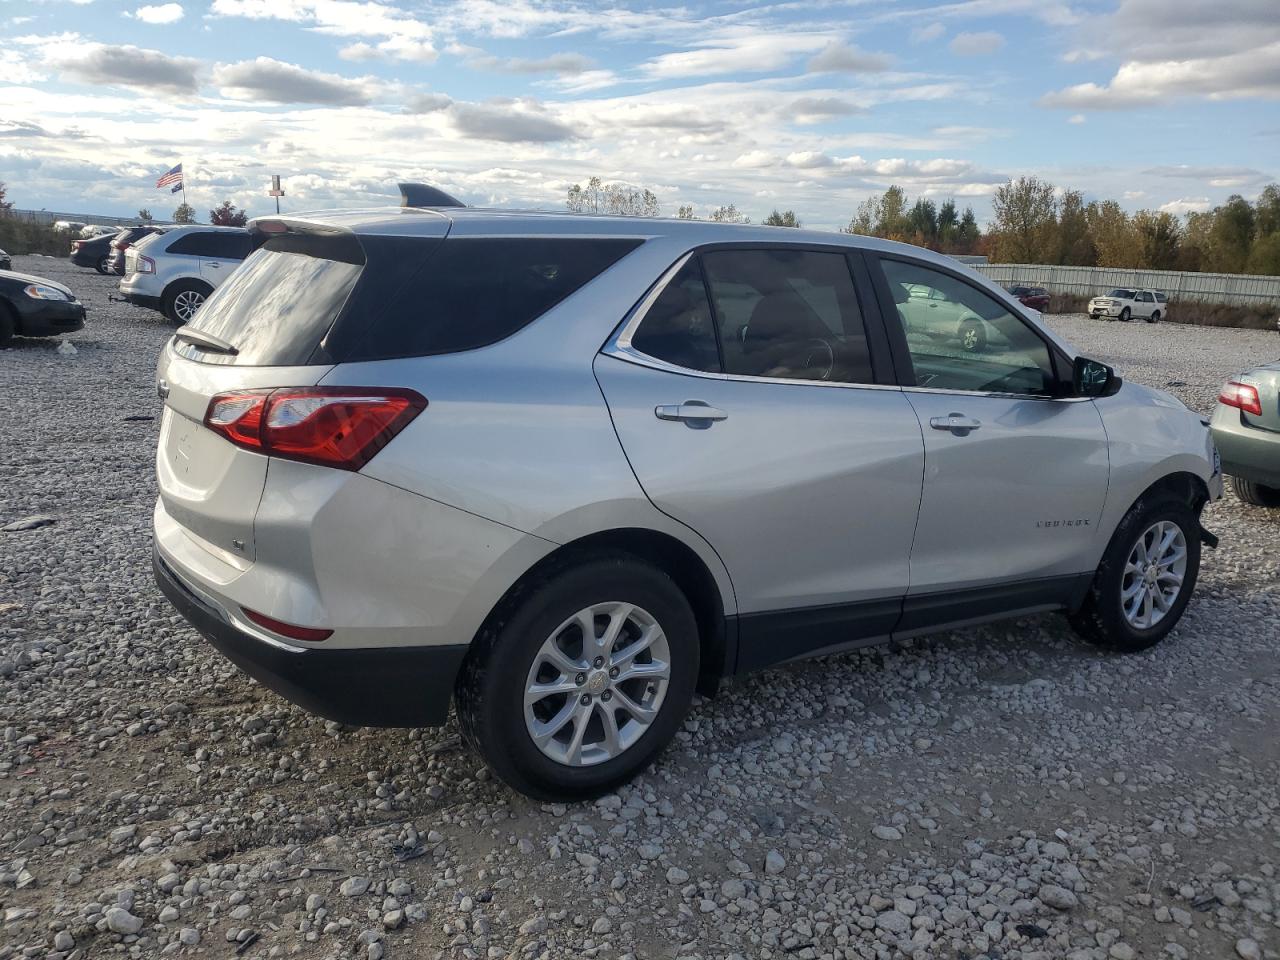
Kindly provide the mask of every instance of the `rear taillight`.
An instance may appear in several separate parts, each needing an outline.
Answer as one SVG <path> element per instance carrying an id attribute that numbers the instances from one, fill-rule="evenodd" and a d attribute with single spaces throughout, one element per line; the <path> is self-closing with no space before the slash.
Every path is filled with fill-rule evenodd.
<path id="1" fill-rule="evenodd" d="M 122 251 L 130 247 L 130 243 L 126 241 L 114 241 L 110 244 L 114 249 Z"/>
<path id="2" fill-rule="evenodd" d="M 1229 380 L 1221 389 L 1219 397 L 1219 402 L 1257 416 L 1263 413 L 1258 390 L 1254 386 Z"/>
<path id="3" fill-rule="evenodd" d="M 73 253 L 78 251 L 82 245 L 82 241 L 74 241 L 72 244 L 71 249 Z"/>
<path id="4" fill-rule="evenodd" d="M 140 273 L 155 273 L 155 261 L 149 257 L 143 256 L 138 256 L 136 260 L 136 265 L 135 272 Z"/>
<path id="5" fill-rule="evenodd" d="M 330 629 L 305 627 L 283 622 L 247 608 L 242 608 L 243 612 L 250 621 L 274 633 L 300 641 L 317 642 L 325 640 L 334 632 Z"/>
<path id="6" fill-rule="evenodd" d="M 427 406 L 427 400 L 414 391 L 389 388 L 306 387 L 234 392 L 212 397 L 204 421 L 205 426 L 239 446 L 275 457 L 349 470 L 359 470 Z"/>

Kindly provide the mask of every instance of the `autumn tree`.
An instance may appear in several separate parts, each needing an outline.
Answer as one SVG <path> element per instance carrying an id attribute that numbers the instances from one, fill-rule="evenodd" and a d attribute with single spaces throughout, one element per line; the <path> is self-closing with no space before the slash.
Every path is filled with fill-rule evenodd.
<path id="1" fill-rule="evenodd" d="M 860 204 L 854 216 L 844 232 L 898 240 L 907 240 L 911 231 L 907 213 L 907 199 L 904 189 L 893 184 L 881 194 L 868 198 Z"/>
<path id="2" fill-rule="evenodd" d="M 1098 267 L 1133 267 L 1136 247 L 1132 226 L 1128 216 L 1115 200 L 1088 203 L 1085 213 L 1091 238 L 1096 250 Z"/>
<path id="3" fill-rule="evenodd" d="M 1097 261 L 1097 252 L 1090 234 L 1086 209 L 1082 193 L 1076 190 L 1066 190 L 1058 203 L 1056 242 L 1056 263 L 1077 266 L 1094 266 Z"/>
<path id="4" fill-rule="evenodd" d="M 5 183 L 0 180 L 0 215 L 7 214 L 12 210 L 13 203 L 6 200 L 7 187 Z"/>
<path id="5" fill-rule="evenodd" d="M 994 236 L 997 258 L 1003 262 L 1021 263 L 1037 263 L 1057 253 L 1050 249 L 1056 226 L 1056 205 L 1053 185 L 1033 176 L 1013 179 L 996 189 L 992 202 L 994 218 L 991 231 Z"/>
<path id="6" fill-rule="evenodd" d="M 1131 219 L 1137 246 L 1136 262 L 1130 265 L 1148 269 L 1172 270 L 1177 268 L 1180 243 L 1180 226 L 1176 218 L 1168 212 L 1141 210 Z"/>
<path id="7" fill-rule="evenodd" d="M 184 202 L 177 207 L 174 212 L 172 218 L 175 223 L 195 223 L 195 209 L 190 205 Z"/>
<path id="8" fill-rule="evenodd" d="M 149 209 L 144 207 L 138 211 L 137 216 L 140 221 L 144 223 L 149 223 L 154 219 L 152 214 Z"/>
<path id="9" fill-rule="evenodd" d="M 747 224 L 751 223 L 751 219 L 737 209 L 736 205 L 731 203 L 717 208 L 711 213 L 709 219 L 715 222 L 741 224 Z"/>
<path id="10" fill-rule="evenodd" d="M 912 241 L 918 245 L 936 249 L 938 245 L 938 236 L 939 230 L 937 216 L 937 208 L 933 202 L 924 198 L 919 198 L 911 208 L 906 218 Z"/>
<path id="11" fill-rule="evenodd" d="M 599 176 L 592 176 L 584 185 L 575 183 L 567 189 L 566 206 L 570 212 L 582 214 L 586 213 L 630 216 L 655 217 L 660 215 L 660 206 L 655 194 L 647 188 L 639 188 L 621 183 L 604 183 Z"/>
<path id="12" fill-rule="evenodd" d="M 688 220 L 696 219 L 693 206 L 688 204 L 678 206 L 676 217 L 679 219 Z"/>
<path id="13" fill-rule="evenodd" d="M 1214 220 L 1210 235 L 1209 261 L 1206 268 L 1213 271 L 1231 273 L 1244 272 L 1248 260 L 1254 232 L 1255 218 L 1252 206 L 1241 195 L 1231 195 L 1225 203 L 1214 210 Z"/>
<path id="14" fill-rule="evenodd" d="M 792 210 L 788 210 L 781 212 L 775 209 L 762 221 L 764 225 L 798 228 L 802 226 L 801 222 Z"/>
<path id="15" fill-rule="evenodd" d="M 242 209 L 236 208 L 231 200 L 224 200 L 222 204 L 210 211 L 210 224 L 218 226 L 244 227 L 248 220 L 246 212 Z"/>

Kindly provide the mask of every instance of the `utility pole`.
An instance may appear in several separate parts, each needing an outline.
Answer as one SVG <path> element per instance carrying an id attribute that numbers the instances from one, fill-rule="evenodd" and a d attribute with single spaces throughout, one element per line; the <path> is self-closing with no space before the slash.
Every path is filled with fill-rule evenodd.
<path id="1" fill-rule="evenodd" d="M 281 179 L 279 175 L 272 175 L 271 186 L 268 195 L 275 198 L 276 206 L 276 213 L 280 214 L 280 197 L 284 196 L 284 192 L 281 186 Z"/>

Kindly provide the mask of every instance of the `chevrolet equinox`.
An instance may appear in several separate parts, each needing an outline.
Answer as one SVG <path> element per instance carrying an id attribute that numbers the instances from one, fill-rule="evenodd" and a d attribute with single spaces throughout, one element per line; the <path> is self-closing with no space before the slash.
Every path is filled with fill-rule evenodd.
<path id="1" fill-rule="evenodd" d="M 465 738 L 507 784 L 537 798 L 599 795 L 640 772 L 672 738 L 697 691 L 710 695 L 722 679 L 786 661 L 1010 616 L 1062 610 L 1080 635 L 1109 650 L 1136 651 L 1158 643 L 1178 622 L 1194 589 L 1204 541 L 1199 512 L 1223 487 L 1206 422 L 1167 394 L 1126 382 L 1034 321 L 1011 295 L 951 259 L 911 246 L 862 237 L 751 226 L 450 208 L 405 208 L 262 218 L 250 224 L 256 248 L 165 346 L 157 374 L 165 407 L 159 442 L 154 564 L 160 588 L 210 642 L 251 676 L 314 713 L 345 723 L 380 726 L 441 725 L 453 702 Z"/>

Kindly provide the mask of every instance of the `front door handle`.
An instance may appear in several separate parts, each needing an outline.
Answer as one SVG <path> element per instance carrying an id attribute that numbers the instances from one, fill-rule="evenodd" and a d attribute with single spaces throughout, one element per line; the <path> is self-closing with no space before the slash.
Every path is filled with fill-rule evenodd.
<path id="1" fill-rule="evenodd" d="M 666 404 L 656 406 L 654 412 L 658 419 L 669 421 L 680 421 L 693 424 L 715 422 L 727 419 L 728 413 L 698 400 L 690 400 L 679 404 Z"/>
<path id="2" fill-rule="evenodd" d="M 949 431 L 958 436 L 965 436 L 970 432 L 977 429 L 981 426 L 981 421 L 975 418 L 968 417 L 960 413 L 952 413 L 944 417 L 935 417 L 930 419 L 930 425 L 933 429 Z"/>

